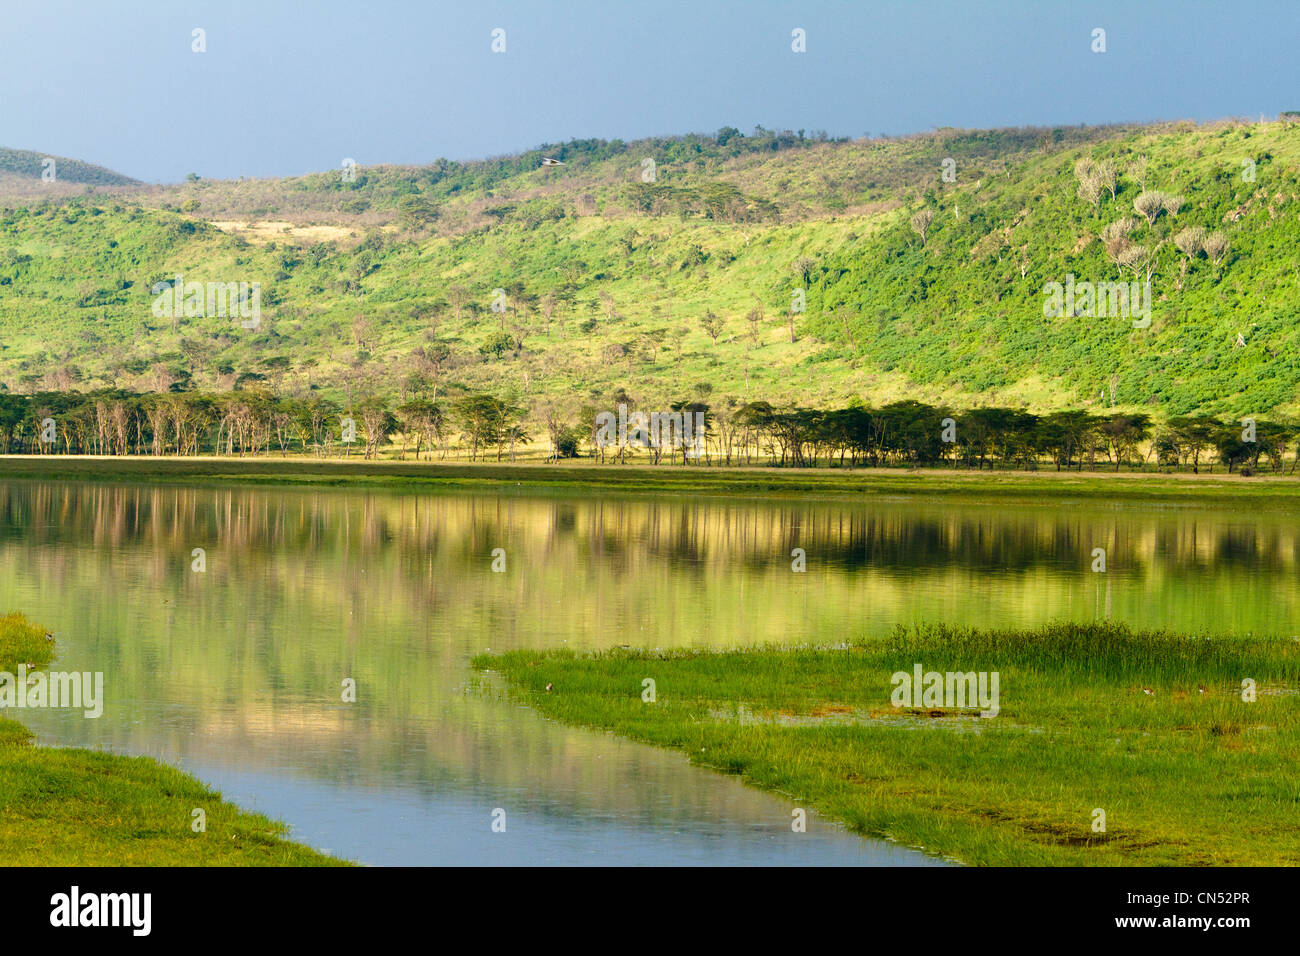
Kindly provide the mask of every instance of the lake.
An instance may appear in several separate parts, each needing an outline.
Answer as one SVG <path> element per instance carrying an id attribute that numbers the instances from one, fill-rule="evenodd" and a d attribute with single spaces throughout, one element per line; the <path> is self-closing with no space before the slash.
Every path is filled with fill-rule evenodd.
<path id="1" fill-rule="evenodd" d="M 106 709 L 97 721 L 66 710 L 17 712 L 43 744 L 94 747 L 161 758 L 186 769 L 243 806 L 289 822 L 294 839 L 367 864 L 754 864 L 933 865 L 943 862 L 884 841 L 864 840 L 810 813 L 807 833 L 791 832 L 791 802 L 687 762 L 685 756 L 554 723 L 510 700 L 493 678 L 470 669 L 473 654 L 514 648 L 723 647 L 767 642 L 833 644 L 921 620 L 994 627 L 1102 618 L 1190 632 L 1300 634 L 1300 528 L 1292 511 L 1051 501 L 1036 506 L 912 500 L 859 502 L 544 494 L 386 492 L 284 487 L 185 487 L 0 480 L 0 611 L 20 610 L 59 636 L 57 669 L 104 672 Z M 806 572 L 792 571 L 794 549 L 804 549 Z M 355 681 L 356 702 L 344 702 L 344 681 Z M 504 811 L 505 832 L 492 832 L 496 810 Z M 1106 572 L 1092 571 L 1102 548 Z"/>

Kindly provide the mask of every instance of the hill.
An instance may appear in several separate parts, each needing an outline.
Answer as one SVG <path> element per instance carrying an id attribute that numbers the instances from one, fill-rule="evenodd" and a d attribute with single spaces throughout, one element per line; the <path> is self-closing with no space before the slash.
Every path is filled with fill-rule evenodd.
<path id="1" fill-rule="evenodd" d="M 11 149 L 0 147 L 0 176 L 6 183 L 0 187 L 0 196 L 6 195 L 12 190 L 16 190 L 21 180 L 43 181 L 52 178 L 54 183 L 101 186 L 120 186 L 139 185 L 139 181 L 100 166 L 69 158 L 28 150 Z"/>
<path id="2" fill-rule="evenodd" d="M 627 395 L 645 407 L 704 397 L 715 406 L 759 400 L 814 406 L 911 398 L 969 406 L 1005 403 L 1044 412 L 1065 407 L 1133 409 L 1161 415 L 1294 413 L 1300 381 L 1295 245 L 1300 225 L 1300 130 L 1283 123 L 1224 123 L 937 132 L 895 140 L 829 141 L 824 136 L 725 129 L 715 135 L 552 144 L 510 158 L 412 167 L 359 167 L 282 180 L 191 182 L 163 188 L 105 182 L 91 195 L 43 197 L 0 191 L 0 381 L 11 392 L 119 387 L 163 391 L 265 387 L 281 394 L 406 397 L 486 390 L 531 407 L 535 416 Z M 1046 316 L 1047 285 L 1150 280 L 1149 325 L 1079 314 Z M 186 283 L 259 283 L 260 321 L 158 310 L 158 291 L 178 273 Z"/>

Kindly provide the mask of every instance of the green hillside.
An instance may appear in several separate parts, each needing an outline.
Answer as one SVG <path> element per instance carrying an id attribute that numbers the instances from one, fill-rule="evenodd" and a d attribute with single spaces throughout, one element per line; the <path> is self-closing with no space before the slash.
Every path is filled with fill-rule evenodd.
<path id="1" fill-rule="evenodd" d="M 44 198 L 0 191 L 0 385 L 14 393 L 112 388 L 164 391 L 265 388 L 282 395 L 437 397 L 486 390 L 530 408 L 534 419 L 628 394 L 643 407 L 705 396 L 714 407 L 761 400 L 810 406 L 917 399 L 947 404 L 1136 410 L 1156 415 L 1292 413 L 1300 384 L 1296 242 L 1300 235 L 1300 130 L 1284 122 L 936 132 L 898 140 L 829 141 L 822 136 L 754 130 L 623 143 L 590 141 L 549 146 L 496 161 L 360 168 L 291 179 L 139 187 L 106 182 L 90 195 Z M 1134 328 L 1127 319 L 1044 315 L 1044 284 L 1143 279 L 1150 274 L 1150 327 Z M 155 290 L 178 273 L 188 282 L 260 282 L 260 321 L 253 328 L 231 316 L 154 314 Z M 1182 197 L 1155 207 L 1152 223 L 1133 206 L 1141 193 Z M 912 222 L 925 209 L 933 217 L 923 240 Z M 1127 221 L 1105 242 L 1101 232 L 1119 219 Z M 1217 233 L 1227 248 L 1201 249 Z"/>
<path id="2" fill-rule="evenodd" d="M 102 186 L 120 186 L 137 185 L 138 181 L 100 166 L 73 159 L 27 150 L 12 149 L 0 147 L 0 177 L 12 177 L 16 179 L 41 180 L 50 159 L 54 162 L 53 170 L 54 182 Z M 0 187 L 0 196 L 6 192 Z"/>

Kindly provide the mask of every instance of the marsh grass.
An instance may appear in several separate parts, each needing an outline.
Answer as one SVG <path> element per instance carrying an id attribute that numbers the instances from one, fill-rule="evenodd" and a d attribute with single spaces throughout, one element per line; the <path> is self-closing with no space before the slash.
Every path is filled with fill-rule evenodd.
<path id="1" fill-rule="evenodd" d="M 285 840 L 286 826 L 223 801 L 220 794 L 181 771 L 144 757 L 133 758 L 86 750 L 33 747 L 30 734 L 20 723 L 0 717 L 0 857 L 9 866 L 145 866 L 340 865 L 336 861 L 311 849 Z M 0 671 L 15 672 L 20 663 L 45 667 L 54 660 L 55 643 L 19 612 L 0 617 Z M 206 811 L 206 832 L 194 833 L 191 827 L 193 809 Z"/>
<path id="2" fill-rule="evenodd" d="M 1300 863 L 1300 794 L 1295 783 L 1300 745 L 1300 642 L 1289 639 L 1201 638 L 1110 625 L 1059 624 L 1028 631 L 985 631 L 939 626 L 901 629 L 881 640 L 843 642 L 831 648 L 754 648 L 721 653 L 696 651 L 617 651 L 585 656 L 564 652 L 517 651 L 475 658 L 475 667 L 503 672 L 513 692 L 551 717 L 687 752 L 693 760 L 786 795 L 794 806 L 812 807 L 866 835 L 884 837 L 965 863 L 987 865 L 1280 865 Z M 926 670 L 999 671 L 1001 712 L 992 720 L 944 709 L 895 709 L 890 705 L 891 675 L 920 663 Z M 1257 701 L 1243 702 L 1241 683 L 1247 677 L 1257 683 Z M 642 679 L 656 680 L 656 703 L 642 702 Z M 1091 829 L 1096 808 L 1106 811 L 1106 832 Z"/>

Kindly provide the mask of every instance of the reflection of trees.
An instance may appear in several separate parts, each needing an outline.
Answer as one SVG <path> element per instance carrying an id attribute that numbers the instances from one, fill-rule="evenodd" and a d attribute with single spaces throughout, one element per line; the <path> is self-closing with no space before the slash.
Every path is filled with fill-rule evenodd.
<path id="1" fill-rule="evenodd" d="M 532 563 L 595 557 L 622 573 L 637 573 L 653 566 L 785 567 L 790 549 L 801 546 L 824 563 L 842 569 L 870 568 L 881 573 L 957 567 L 982 571 L 1077 566 L 1094 547 L 1102 546 L 1127 569 L 1163 562 L 1187 570 L 1215 571 L 1228 564 L 1245 569 L 1276 570 L 1293 566 L 1300 556 L 1300 536 L 1282 522 L 1248 521 L 1212 513 L 1137 515 L 1104 510 L 1055 512 L 980 508 L 730 502 L 587 500 L 537 500 L 490 497 L 240 489 L 162 488 L 35 483 L 0 486 L 0 537 L 35 547 L 64 544 L 106 552 L 130 550 L 162 576 L 194 546 L 218 550 L 243 567 L 263 565 L 285 550 L 352 561 L 397 556 L 404 574 L 420 578 L 432 567 L 476 572 L 495 546 L 512 547 Z"/>
<path id="2" fill-rule="evenodd" d="M 201 748 L 337 779 L 400 772 L 426 782 L 470 765 L 495 780 L 518 781 L 553 772 L 598 788 L 610 783 L 568 736 L 538 718 L 467 690 L 471 654 L 514 647 L 825 642 L 885 631 L 897 621 L 944 619 L 970 625 L 1024 623 L 1101 613 L 1138 624 L 1201 629 L 1218 625 L 1260 632 L 1297 622 L 1300 535 L 1284 516 L 1246 516 L 1199 510 L 1047 509 L 915 504 L 504 496 L 24 482 L 0 484 L 0 594 L 60 634 L 66 666 L 103 668 L 113 715 L 104 723 L 68 722 L 59 739 L 107 743 L 139 753 Z M 1093 546 L 1109 552 L 1104 604 L 1100 576 L 1086 572 Z M 361 700 L 350 710 L 338 700 L 342 677 L 356 678 Z M 808 573 L 790 573 L 790 550 L 808 551 Z M 508 573 L 489 571 L 494 547 L 507 549 Z M 191 550 L 207 549 L 207 573 L 190 571 Z M 1231 608 L 1232 621 L 1207 620 L 1206 608 Z"/>

